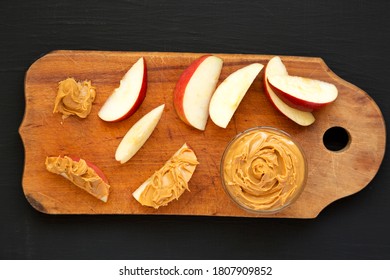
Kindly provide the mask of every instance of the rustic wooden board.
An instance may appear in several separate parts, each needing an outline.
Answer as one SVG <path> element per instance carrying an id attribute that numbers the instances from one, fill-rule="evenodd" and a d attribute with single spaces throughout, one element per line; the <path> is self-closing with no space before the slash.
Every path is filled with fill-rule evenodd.
<path id="1" fill-rule="evenodd" d="M 365 92 L 335 75 L 320 58 L 282 57 L 290 74 L 315 78 L 334 83 L 339 91 L 339 96 L 335 103 L 314 113 L 317 122 L 308 127 L 301 127 L 280 114 L 270 103 L 264 93 L 261 75 L 255 80 L 226 130 L 219 128 L 209 120 L 205 131 L 201 132 L 186 125 L 179 119 L 173 107 L 172 92 L 181 73 L 192 61 L 201 55 L 196 53 L 119 52 L 97 51 L 54 51 L 37 60 L 28 70 L 25 79 L 26 112 L 19 130 L 25 147 L 25 162 L 23 180 L 23 189 L 28 202 L 39 211 L 52 214 L 153 214 L 264 217 L 314 218 L 331 202 L 359 191 L 369 183 L 377 172 L 384 156 L 386 137 L 385 125 L 380 109 Z M 305 190 L 295 203 L 281 212 L 270 215 L 257 215 L 245 212 L 230 201 L 222 188 L 219 173 L 221 156 L 228 141 L 239 132 L 254 126 L 272 126 L 286 131 L 303 146 L 308 162 L 309 174 Z M 189 185 L 191 192 L 185 192 L 179 200 L 157 210 L 143 207 L 133 199 L 131 193 L 155 171 L 185 142 L 192 146 L 200 163 Z M 98 118 L 97 112 L 127 70 L 140 56 L 144 56 L 148 66 L 148 85 L 147 96 L 138 111 L 130 118 L 118 123 L 105 123 Z M 100 167 L 109 179 L 111 186 L 111 193 L 107 203 L 101 202 L 59 176 L 46 171 L 44 163 L 46 156 L 75 155 L 88 160 Z M 97 89 L 97 97 L 90 115 L 85 121 L 73 116 L 62 122 L 61 115 L 52 113 L 58 82 L 68 77 L 73 77 L 77 80 L 89 79 Z M 162 103 L 166 105 L 164 113 L 155 131 L 138 153 L 126 164 L 120 165 L 114 158 L 115 150 L 127 130 L 146 113 Z M 225 61 L 219 83 L 235 70 L 253 62 L 259 62 L 265 65 L 272 55 L 216 54 Z M 328 150 L 323 143 L 323 134 L 330 128 L 336 126 L 344 127 L 350 135 L 350 142 L 346 148 L 337 152 Z"/>

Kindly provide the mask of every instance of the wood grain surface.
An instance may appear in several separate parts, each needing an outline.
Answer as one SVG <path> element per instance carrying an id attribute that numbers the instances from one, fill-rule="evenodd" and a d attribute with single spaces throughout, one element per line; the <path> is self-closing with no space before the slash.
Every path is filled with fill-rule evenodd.
<path id="1" fill-rule="evenodd" d="M 331 202 L 357 192 L 365 187 L 377 173 L 385 152 L 386 132 L 382 113 L 369 95 L 357 87 L 343 80 L 333 73 L 320 58 L 281 57 L 290 74 L 314 78 L 334 83 L 339 91 L 339 97 L 334 103 L 314 113 L 317 122 L 308 127 L 301 127 L 285 117 L 274 108 L 264 94 L 261 73 L 252 85 L 226 129 L 219 128 L 209 120 L 204 132 L 188 127 L 178 117 L 173 106 L 172 93 L 180 74 L 201 53 L 121 52 L 96 51 L 54 51 L 37 60 L 26 73 L 25 82 L 26 109 L 24 119 L 19 129 L 25 148 L 25 162 L 23 178 L 23 191 L 30 204 L 39 211 L 52 214 L 153 214 L 264 217 L 314 218 Z M 308 161 L 308 178 L 305 190 L 295 203 L 281 212 L 270 215 L 257 215 L 243 211 L 230 201 L 222 188 L 219 173 L 221 156 L 227 144 L 236 134 L 254 126 L 272 126 L 286 131 L 302 146 Z M 194 149 L 200 163 L 189 185 L 191 191 L 183 194 L 179 200 L 157 210 L 143 207 L 131 197 L 131 193 L 167 161 L 170 157 L 185 142 Z M 128 69 L 141 56 L 145 57 L 148 68 L 148 88 L 146 98 L 137 112 L 129 119 L 116 123 L 105 123 L 98 118 L 97 112 Z M 104 203 L 91 196 L 61 177 L 47 172 L 44 164 L 45 156 L 74 155 L 92 162 L 101 168 L 110 181 L 111 191 L 108 202 Z M 58 82 L 68 77 L 73 77 L 77 80 L 90 79 L 98 92 L 90 116 L 83 120 L 73 116 L 63 121 L 60 114 L 52 114 Z M 162 118 L 149 140 L 130 161 L 122 165 L 115 161 L 114 156 L 116 148 L 124 135 L 133 124 L 152 109 L 164 102 L 166 106 Z M 232 72 L 252 62 L 266 63 L 273 56 L 267 55 L 215 54 L 225 60 L 219 83 Z M 328 150 L 323 143 L 323 135 L 330 127 L 343 127 L 349 133 L 350 141 L 346 148 L 337 152 Z"/>

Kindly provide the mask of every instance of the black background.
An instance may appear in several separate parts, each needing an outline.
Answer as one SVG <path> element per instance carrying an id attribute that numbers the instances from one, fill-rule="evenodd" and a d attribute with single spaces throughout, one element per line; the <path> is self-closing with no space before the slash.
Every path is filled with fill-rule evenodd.
<path id="1" fill-rule="evenodd" d="M 390 1 L 223 1 L 209 0 L 187 1 L 151 1 L 146 0 L 124 1 L 48 1 L 4 1 L 0 1 L 0 117 L 1 121 L 0 210 L 0 259 L 310 259 L 390 259 L 390 218 L 389 159 L 387 155 L 377 175 L 369 185 L 359 193 L 336 202 L 328 207 L 314 220 L 288 219 L 254 219 L 206 217 L 148 216 L 87 216 L 56 216 L 39 213 L 30 206 L 23 195 L 21 182 L 24 160 L 24 150 L 18 131 L 25 109 L 23 85 L 25 72 L 35 60 L 50 51 L 58 49 L 146 51 L 208 52 L 271 54 L 321 57 L 336 74 L 366 91 L 377 102 L 383 113 L 385 120 L 389 120 L 390 80 L 389 29 Z"/>

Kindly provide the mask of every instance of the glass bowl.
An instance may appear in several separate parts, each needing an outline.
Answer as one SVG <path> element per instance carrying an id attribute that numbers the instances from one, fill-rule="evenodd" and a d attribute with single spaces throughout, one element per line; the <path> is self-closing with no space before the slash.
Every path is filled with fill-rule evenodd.
<path id="1" fill-rule="evenodd" d="M 299 144 L 294 141 L 289 134 L 281 130 L 271 127 L 267 127 L 261 126 L 248 129 L 237 135 L 230 141 L 225 150 L 221 159 L 220 172 L 223 188 L 228 195 L 237 205 L 243 209 L 253 213 L 264 214 L 269 214 L 278 212 L 290 205 L 297 199 L 302 192 L 305 186 L 307 178 L 307 161 L 303 151 Z"/>

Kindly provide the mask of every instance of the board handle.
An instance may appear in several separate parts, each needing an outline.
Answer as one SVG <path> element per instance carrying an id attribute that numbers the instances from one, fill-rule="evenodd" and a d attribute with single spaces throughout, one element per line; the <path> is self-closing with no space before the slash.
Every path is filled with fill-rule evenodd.
<path id="1" fill-rule="evenodd" d="M 331 70 L 321 58 L 312 58 L 313 63 L 317 63 L 318 67 L 308 67 L 308 71 L 303 71 L 303 75 L 310 78 L 315 78 L 335 84 L 339 93 L 338 97 L 335 102 L 314 113 L 316 121 L 309 130 L 316 131 L 319 148 L 309 154 L 310 162 L 308 185 L 314 189 L 318 190 L 325 189 L 323 193 L 311 193 L 309 189 L 305 194 L 307 199 L 314 204 L 310 218 L 315 218 L 326 206 L 339 199 L 357 193 L 369 184 L 377 173 L 383 160 L 386 146 L 386 125 L 381 110 L 374 100 L 362 89 L 344 80 Z M 294 63 L 290 62 L 290 69 L 297 63 L 294 59 Z M 320 195 L 321 199 L 315 198 Z M 314 181 L 309 179 L 315 177 Z M 309 146 L 310 143 L 303 143 Z"/>

